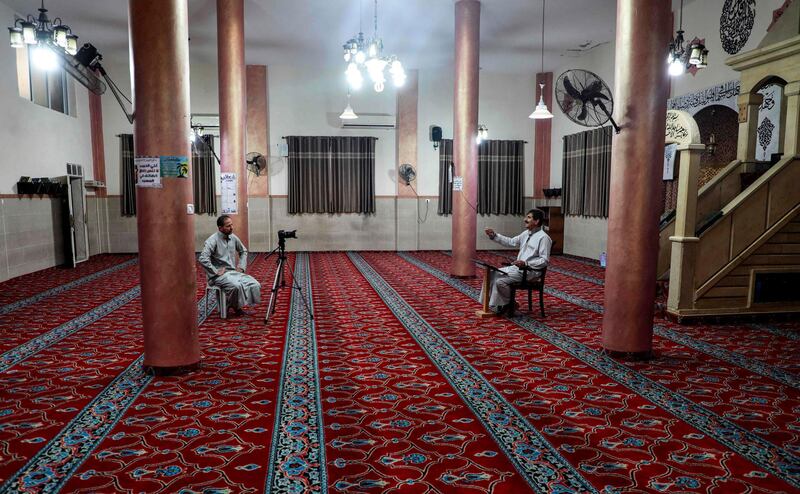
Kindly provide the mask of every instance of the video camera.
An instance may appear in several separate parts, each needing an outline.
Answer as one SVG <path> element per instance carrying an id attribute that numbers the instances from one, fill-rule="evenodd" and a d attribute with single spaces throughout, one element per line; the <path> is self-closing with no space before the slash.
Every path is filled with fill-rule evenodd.
<path id="1" fill-rule="evenodd" d="M 289 231 L 279 230 L 278 233 L 279 240 L 283 240 L 287 238 L 297 238 L 296 235 L 296 230 Z"/>

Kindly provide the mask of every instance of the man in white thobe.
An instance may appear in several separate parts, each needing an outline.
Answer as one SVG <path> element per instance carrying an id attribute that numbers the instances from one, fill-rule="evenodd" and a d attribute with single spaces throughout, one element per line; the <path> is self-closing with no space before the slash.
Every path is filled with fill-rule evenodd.
<path id="1" fill-rule="evenodd" d="M 254 305 L 260 302 L 260 295 L 261 285 L 252 276 L 245 274 L 247 263 L 247 250 L 239 238 L 233 234 L 233 226 L 231 218 L 225 214 L 217 219 L 218 232 L 210 236 L 205 242 L 203 250 L 199 257 L 199 261 L 206 272 L 209 284 L 221 287 L 226 295 L 227 307 L 232 309 L 240 316 L 243 312 L 242 308 L 247 305 Z M 235 260 L 238 253 L 238 268 Z"/>
<path id="2" fill-rule="evenodd" d="M 531 209 L 526 215 L 524 221 L 526 230 L 515 237 L 506 237 L 489 228 L 484 231 L 490 239 L 507 247 L 519 247 L 519 252 L 516 259 L 512 265 L 503 268 L 499 271 L 490 271 L 490 280 L 491 292 L 489 302 L 490 309 L 498 313 L 507 312 L 514 313 L 514 301 L 510 300 L 511 284 L 522 280 L 523 272 L 520 268 L 527 266 L 535 271 L 528 271 L 527 280 L 534 280 L 541 276 L 541 269 L 548 267 L 552 240 L 543 230 L 542 225 L 544 218 L 544 212 L 538 209 Z M 481 302 L 485 295 L 482 291 L 481 296 Z"/>

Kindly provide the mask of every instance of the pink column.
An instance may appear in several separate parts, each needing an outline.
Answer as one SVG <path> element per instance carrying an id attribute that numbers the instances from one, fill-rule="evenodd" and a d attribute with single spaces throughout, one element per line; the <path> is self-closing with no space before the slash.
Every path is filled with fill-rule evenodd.
<path id="1" fill-rule="evenodd" d="M 268 119 L 268 88 L 267 67 L 263 65 L 246 65 L 246 153 L 257 152 L 265 156 L 270 155 Z M 248 195 L 255 197 L 267 197 L 269 189 L 269 176 L 267 171 L 256 177 L 251 175 L 248 181 Z"/>
<path id="2" fill-rule="evenodd" d="M 475 268 L 472 260 L 475 256 L 476 247 L 477 197 L 477 145 L 475 141 L 478 124 L 480 2 L 476 0 L 458 0 L 455 5 L 455 56 L 454 123 L 453 153 L 455 176 L 463 177 L 463 192 L 453 191 L 452 228 L 452 257 L 451 274 L 460 277 L 471 277 L 475 275 Z"/>
<path id="3" fill-rule="evenodd" d="M 411 164 L 417 171 L 418 176 L 421 172 L 418 161 L 418 144 L 417 140 L 418 130 L 418 70 L 412 69 L 407 71 L 407 79 L 405 85 L 397 92 L 397 111 L 396 150 L 398 159 L 397 170 L 403 164 Z M 416 178 L 411 181 L 411 186 L 407 186 L 402 180 L 397 179 L 397 197 L 416 197 L 415 190 L 419 191 Z"/>
<path id="4" fill-rule="evenodd" d="M 247 188 L 248 174 L 245 161 L 246 123 L 246 70 L 244 56 L 244 0 L 217 0 L 218 79 L 219 87 L 219 102 L 221 153 L 221 172 L 233 172 L 237 174 L 237 190 L 238 212 L 230 215 L 234 224 L 234 232 L 245 244 L 249 246 L 248 212 L 247 205 Z"/>
<path id="5" fill-rule="evenodd" d="M 197 366 L 200 360 L 200 350 L 197 331 L 196 284 L 194 249 L 194 216 L 187 214 L 187 205 L 193 202 L 191 178 L 162 177 L 163 188 L 137 188 L 137 220 L 144 330 L 144 366 L 155 373 L 166 374 Z M 136 156 L 191 156 L 187 135 L 189 127 L 189 62 L 187 4 L 185 0 L 130 0 L 129 7 L 131 55 L 135 117 L 134 128 Z"/>
<path id="6" fill-rule="evenodd" d="M 106 179 L 104 153 L 103 120 L 102 117 L 102 105 L 101 96 L 87 90 L 89 101 L 90 128 L 91 136 L 93 170 L 93 179 L 105 183 Z M 97 188 L 95 191 L 97 197 L 105 197 L 107 193 L 107 188 Z"/>
<path id="7" fill-rule="evenodd" d="M 667 68 L 665 63 L 670 33 L 670 2 L 666 0 L 618 0 L 615 75 L 615 115 L 623 130 L 614 138 L 612 154 L 610 205 L 608 228 L 608 261 L 605 282 L 605 309 L 601 344 L 610 354 L 627 354 L 643 357 L 651 353 L 658 246 L 659 188 L 662 171 L 666 107 L 668 92 Z"/>
<path id="8" fill-rule="evenodd" d="M 551 158 L 551 145 L 552 119 L 536 119 L 534 122 L 535 131 L 533 197 L 541 199 L 545 197 L 543 191 L 544 188 L 549 188 L 550 184 Z M 536 76 L 536 83 L 534 103 L 538 103 L 542 91 L 538 84 L 544 84 L 544 101 L 548 108 L 555 112 L 553 105 L 553 72 L 539 73 Z"/>

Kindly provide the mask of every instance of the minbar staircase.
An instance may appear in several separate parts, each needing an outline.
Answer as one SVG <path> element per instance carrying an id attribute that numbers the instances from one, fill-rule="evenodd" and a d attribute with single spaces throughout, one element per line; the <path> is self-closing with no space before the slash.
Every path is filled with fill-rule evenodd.
<path id="1" fill-rule="evenodd" d="M 778 313 L 800 313 L 800 69 L 800 2 L 795 1 L 787 5 L 756 48 L 727 58 L 726 64 L 740 73 L 740 92 L 737 99 L 739 127 L 737 145 L 737 161 L 732 163 L 711 183 L 697 193 L 700 147 L 687 146 L 686 167 L 682 157 L 679 171 L 678 204 L 672 233 L 665 233 L 672 245 L 669 251 L 669 288 L 667 312 L 679 320 L 695 316 L 740 315 Z M 781 159 L 742 190 L 742 173 L 758 173 L 754 167 L 758 136 L 759 110 L 764 100 L 758 89 L 772 81 L 782 85 L 780 140 Z M 665 259 L 661 259 L 659 276 L 666 271 Z M 746 176 L 748 182 L 757 175 Z"/>
<path id="2" fill-rule="evenodd" d="M 790 157 L 780 161 L 765 172 L 748 187 L 731 198 L 734 182 L 738 182 L 736 171 L 742 168 L 741 162 L 733 162 L 702 190 L 698 196 L 696 218 L 710 218 L 692 235 L 674 235 L 675 223 L 665 229 L 673 229 L 670 274 L 670 287 L 667 312 L 680 320 L 691 317 L 717 315 L 800 312 L 800 158 Z"/>

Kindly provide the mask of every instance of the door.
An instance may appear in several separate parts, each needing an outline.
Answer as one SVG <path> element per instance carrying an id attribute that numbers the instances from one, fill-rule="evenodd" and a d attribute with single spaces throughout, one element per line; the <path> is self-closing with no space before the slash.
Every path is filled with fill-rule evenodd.
<path id="1" fill-rule="evenodd" d="M 67 175 L 67 191 L 68 223 L 69 229 L 67 230 L 69 237 L 66 241 L 71 251 L 71 259 L 68 252 L 66 262 L 74 267 L 79 263 L 88 260 L 89 256 L 88 233 L 85 193 L 84 181 L 83 176 Z"/>

